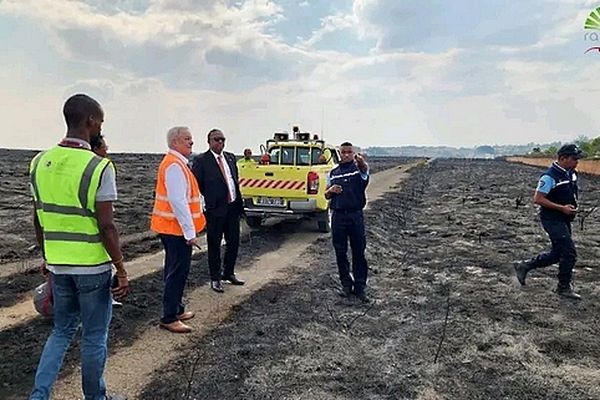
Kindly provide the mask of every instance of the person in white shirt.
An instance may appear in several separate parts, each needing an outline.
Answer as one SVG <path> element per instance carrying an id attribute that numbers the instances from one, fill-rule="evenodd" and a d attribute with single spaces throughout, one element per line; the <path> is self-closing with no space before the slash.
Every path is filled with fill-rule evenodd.
<path id="1" fill-rule="evenodd" d="M 192 246 L 199 246 L 197 233 L 203 230 L 206 222 L 202 211 L 199 187 L 188 165 L 188 158 L 192 152 L 193 141 L 191 131 L 186 127 L 174 127 L 168 131 L 167 138 L 169 149 L 159 166 L 154 207 L 151 222 L 151 229 L 158 233 L 165 250 L 163 305 L 163 314 L 159 326 L 175 333 L 189 333 L 193 329 L 183 322 L 192 318 L 196 315 L 191 311 L 186 311 L 182 299 L 191 263 Z"/>

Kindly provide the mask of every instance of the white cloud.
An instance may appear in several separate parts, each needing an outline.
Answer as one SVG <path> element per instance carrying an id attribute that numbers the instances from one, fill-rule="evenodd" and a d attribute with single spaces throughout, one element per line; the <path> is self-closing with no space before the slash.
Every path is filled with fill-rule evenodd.
<path id="1" fill-rule="evenodd" d="M 346 29 L 355 28 L 357 24 L 357 19 L 352 15 L 348 15 L 339 14 L 335 15 L 331 15 L 326 17 L 321 20 L 321 27 L 317 30 L 313 32 L 311 37 L 303 44 L 307 46 L 312 46 L 316 43 L 323 39 L 324 36 L 330 33 Z"/>
<path id="2" fill-rule="evenodd" d="M 241 2 L 239 6 L 228 7 L 219 2 L 172 1 L 168 0 L 154 1 L 144 13 L 106 12 L 89 4 L 73 1 L 35 0 L 5 0 L 0 5 L 0 13 L 26 17 L 43 24 L 55 38 L 52 43 L 67 56 L 74 60 L 84 60 L 104 63 L 117 70 L 125 70 L 136 76 L 145 77 L 160 76 L 164 79 L 188 83 L 197 81 L 195 73 L 208 71 L 203 55 L 212 50 L 242 53 L 262 62 L 269 52 L 276 57 L 293 56 L 298 58 L 298 52 L 278 42 L 263 32 L 264 28 L 280 18 L 281 8 L 271 1 L 263 0 L 250 0 Z M 247 67 L 250 74 L 256 73 L 251 69 L 254 64 Z"/>
<path id="3" fill-rule="evenodd" d="M 459 16 L 464 0 L 438 11 L 435 4 L 397 2 L 389 0 L 355 0 L 351 10 L 334 9 L 304 43 L 287 43 L 277 30 L 283 17 L 280 3 L 265 0 L 227 1 L 121 0 L 117 2 L 48 0 L 5 0 L 0 3 L 0 17 L 5 16 L 45 27 L 44 45 L 50 43 L 55 59 L 51 62 L 34 54 L 0 68 L 1 102 L 8 105 L 0 110 L 2 146 L 44 147 L 55 142 L 63 130 L 60 109 L 66 96 L 82 90 L 101 100 L 107 115 L 104 130 L 114 151 L 161 151 L 164 147 L 164 134 L 171 125 L 188 124 L 196 135 L 197 151 L 203 149 L 206 130 L 219 125 L 226 133 L 231 151 L 250 146 L 254 148 L 273 132 L 297 124 L 311 131 L 320 131 L 323 109 L 326 138 L 336 144 L 347 139 L 362 145 L 443 144 L 462 145 L 556 140 L 600 129 L 600 123 L 593 119 L 598 92 L 594 90 L 595 65 L 592 57 L 581 58 L 581 27 L 587 6 L 585 1 L 566 1 L 544 21 L 545 9 L 554 7 L 558 0 L 535 0 L 533 5 L 517 5 L 496 20 L 472 22 L 493 10 L 477 10 L 456 27 L 444 12 Z M 366 43 L 378 42 L 370 51 L 353 53 L 343 46 L 334 46 L 340 31 Z M 522 26 L 506 23 L 508 16 L 531 9 L 538 10 L 524 17 Z M 52 125 L 54 133 L 41 137 L 27 134 Z M 528 31 L 526 23 L 543 21 L 541 27 Z M 38 65 L 57 65 L 40 73 Z M 323 4 L 311 3 L 311 10 Z M 493 0 L 489 7 L 503 3 Z M 580 58 L 569 58 L 574 51 Z"/>

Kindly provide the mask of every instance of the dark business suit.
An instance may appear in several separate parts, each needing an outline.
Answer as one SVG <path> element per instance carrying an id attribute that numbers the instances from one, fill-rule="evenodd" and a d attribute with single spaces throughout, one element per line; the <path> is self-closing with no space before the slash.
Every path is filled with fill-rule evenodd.
<path id="1" fill-rule="evenodd" d="M 233 276 L 239 247 L 240 227 L 240 217 L 243 211 L 243 204 L 239 188 L 238 173 L 235 156 L 231 153 L 223 151 L 222 155 L 230 170 L 234 182 L 236 197 L 233 202 L 228 203 L 228 186 L 213 153 L 209 150 L 194 159 L 192 170 L 198 182 L 205 204 L 206 229 L 209 261 L 209 268 L 212 282 Z M 226 248 L 222 272 L 221 267 L 221 242 L 224 235 L 226 243 Z"/>

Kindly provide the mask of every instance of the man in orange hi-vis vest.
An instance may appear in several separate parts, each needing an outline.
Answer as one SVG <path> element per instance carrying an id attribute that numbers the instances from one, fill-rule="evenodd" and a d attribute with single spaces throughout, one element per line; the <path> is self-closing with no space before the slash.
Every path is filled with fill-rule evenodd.
<path id="1" fill-rule="evenodd" d="M 163 300 L 163 313 L 160 322 L 160 327 L 175 333 L 189 333 L 193 329 L 183 322 L 196 316 L 192 311 L 185 311 L 182 298 L 190 268 L 192 252 L 192 246 L 199 246 L 197 234 L 205 228 L 205 219 L 202 209 L 199 187 L 195 178 L 188 166 L 188 157 L 192 154 L 193 138 L 188 127 L 174 127 L 167 132 L 167 141 L 169 149 L 159 166 L 154 207 L 151 220 L 151 229 L 158 233 L 165 250 L 165 260 L 163 278 L 164 285 Z"/>

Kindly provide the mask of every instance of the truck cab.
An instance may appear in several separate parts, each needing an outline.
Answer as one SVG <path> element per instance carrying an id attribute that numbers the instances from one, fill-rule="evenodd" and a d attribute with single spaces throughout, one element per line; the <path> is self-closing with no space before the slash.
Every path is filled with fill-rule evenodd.
<path id="1" fill-rule="evenodd" d="M 315 220 L 320 231 L 327 233 L 330 229 L 329 204 L 324 195 L 327 183 L 327 174 L 339 163 L 340 157 L 337 149 L 307 132 L 302 132 L 295 126 L 291 135 L 287 132 L 275 133 L 272 139 L 267 140 L 260 163 L 239 166 L 239 182 L 248 224 L 252 227 L 259 227 L 265 219 L 271 217 L 296 218 L 311 218 Z"/>

